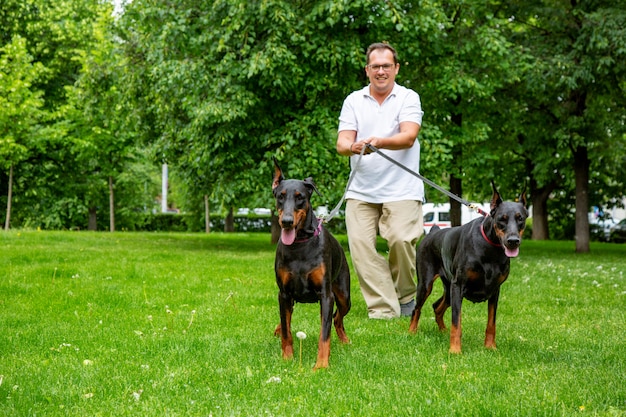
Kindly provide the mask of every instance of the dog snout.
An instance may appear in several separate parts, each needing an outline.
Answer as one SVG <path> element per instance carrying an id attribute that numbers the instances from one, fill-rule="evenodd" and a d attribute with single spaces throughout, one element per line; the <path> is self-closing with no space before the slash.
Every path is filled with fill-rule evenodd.
<path id="1" fill-rule="evenodd" d="M 285 213 L 282 214 L 280 221 L 281 227 L 285 229 L 290 229 L 293 227 L 294 223 L 294 219 L 293 215 Z"/>
<path id="2" fill-rule="evenodd" d="M 511 248 L 515 248 L 520 246 L 521 241 L 519 237 L 517 236 L 507 237 L 507 247 Z"/>

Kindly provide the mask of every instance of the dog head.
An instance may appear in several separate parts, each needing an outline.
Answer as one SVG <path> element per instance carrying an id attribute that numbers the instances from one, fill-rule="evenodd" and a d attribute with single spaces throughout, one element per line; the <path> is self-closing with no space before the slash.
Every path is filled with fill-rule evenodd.
<path id="1" fill-rule="evenodd" d="M 313 233 L 316 229 L 312 228 L 313 211 L 309 200 L 314 192 L 319 193 L 311 177 L 304 180 L 286 180 L 282 171 L 274 157 L 274 172 L 272 188 L 276 203 L 279 224 L 281 228 L 281 240 L 283 244 L 290 245 L 294 243 L 298 231 L 302 230 Z"/>
<path id="2" fill-rule="evenodd" d="M 522 237 L 528 215 L 527 204 L 525 192 L 525 188 L 515 202 L 504 202 L 496 188 L 495 184 L 492 181 L 493 195 L 490 203 L 492 223 L 493 229 L 501 244 L 507 257 L 514 257 L 518 256 Z"/>

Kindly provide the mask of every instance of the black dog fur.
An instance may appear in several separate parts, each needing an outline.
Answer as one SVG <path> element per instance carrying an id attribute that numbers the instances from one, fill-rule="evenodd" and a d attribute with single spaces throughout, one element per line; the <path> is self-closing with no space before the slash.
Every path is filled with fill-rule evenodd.
<path id="1" fill-rule="evenodd" d="M 490 215 L 482 219 L 476 219 L 462 226 L 431 231 L 421 242 L 417 250 L 417 263 L 418 285 L 416 295 L 416 305 L 413 312 L 409 330 L 414 334 L 417 330 L 422 308 L 432 289 L 434 281 L 440 277 L 444 286 L 444 294 L 433 305 L 437 324 L 442 331 L 447 330 L 442 318 L 450 305 L 452 309 L 450 339 L 450 353 L 461 353 L 461 308 L 463 297 L 475 303 L 488 301 L 488 317 L 484 344 L 486 348 L 495 349 L 496 314 L 501 285 L 508 277 L 510 270 L 510 258 L 518 255 L 526 220 L 528 216 L 525 192 L 520 195 L 517 202 L 503 202 L 494 184 Z"/>
<path id="2" fill-rule="evenodd" d="M 280 312 L 280 322 L 274 333 L 281 336 L 282 357 L 290 360 L 293 356 L 293 341 L 291 331 L 291 321 L 294 303 L 313 303 L 320 302 L 321 318 L 321 326 L 316 363 L 314 369 L 327 368 L 330 354 L 331 321 L 333 323 L 340 341 L 344 343 L 349 343 L 343 324 L 343 318 L 349 311 L 351 306 L 350 293 L 350 276 L 349 269 L 343 249 L 336 239 L 324 227 L 321 220 L 315 217 L 310 201 L 313 191 L 318 192 L 312 178 L 302 180 L 285 180 L 282 170 L 274 158 L 273 193 L 275 197 L 281 231 L 281 237 L 276 249 L 275 266 L 276 281 L 279 289 L 278 297 Z M 335 303 L 337 308 L 333 315 Z"/>

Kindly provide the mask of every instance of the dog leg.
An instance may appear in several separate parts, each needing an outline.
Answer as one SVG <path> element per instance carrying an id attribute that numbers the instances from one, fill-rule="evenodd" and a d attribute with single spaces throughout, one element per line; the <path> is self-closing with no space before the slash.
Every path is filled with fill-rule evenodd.
<path id="1" fill-rule="evenodd" d="M 443 319 L 445 313 L 450 306 L 449 300 L 446 299 L 446 294 L 445 294 L 433 304 L 433 308 L 435 315 L 435 319 L 437 324 L 440 331 L 445 332 L 447 328 Z"/>
<path id="2" fill-rule="evenodd" d="M 452 284 L 450 290 L 450 301 L 452 308 L 452 315 L 450 335 L 450 347 L 449 352 L 455 354 L 461 354 L 461 338 L 462 334 L 461 323 L 461 316 L 462 296 L 463 292 L 461 286 L 457 283 L 456 285 Z"/>
<path id="3" fill-rule="evenodd" d="M 432 273 L 422 271 L 421 274 L 418 268 L 418 283 L 416 294 L 415 303 L 415 307 L 411 317 L 409 332 L 413 334 L 417 332 L 421 315 L 421 310 L 426 300 L 430 295 L 432 291 L 433 285 L 435 281 L 439 275 L 436 275 L 429 281 L 425 279 L 427 278 L 421 279 L 419 277 L 428 277 Z"/>
<path id="4" fill-rule="evenodd" d="M 341 288 L 339 285 L 333 284 L 333 292 L 337 309 L 335 312 L 333 321 L 335 329 L 340 341 L 345 344 L 350 343 L 350 341 L 345 331 L 343 319 L 348 313 L 351 307 L 349 288 Z M 339 280 L 342 282 L 349 282 L 349 274 L 347 279 Z"/>
<path id="5" fill-rule="evenodd" d="M 332 318 L 334 302 L 334 298 L 333 294 L 327 295 L 322 294 L 320 302 L 321 310 L 321 325 L 320 336 L 318 346 L 318 354 L 316 363 L 313 370 L 316 370 L 328 367 L 330 352 L 330 338 Z"/>
<path id="6" fill-rule="evenodd" d="M 334 314 L 333 319 L 335 329 L 340 341 L 345 344 L 351 343 L 346 333 L 343 322 L 343 318 L 347 313 L 350 307 L 345 305 L 345 299 L 340 302 L 337 298 L 337 309 Z"/>
<path id="7" fill-rule="evenodd" d="M 281 322 L 277 327 L 275 331 L 280 333 L 281 339 L 281 343 L 282 357 L 285 359 L 293 359 L 293 342 L 291 330 L 291 321 L 293 310 L 294 300 L 289 300 L 279 294 L 279 298 L 280 318 Z"/>
<path id="8" fill-rule="evenodd" d="M 488 317 L 484 344 L 486 348 L 491 349 L 496 349 L 495 334 L 496 336 L 496 316 L 499 294 L 499 289 L 488 301 Z"/>

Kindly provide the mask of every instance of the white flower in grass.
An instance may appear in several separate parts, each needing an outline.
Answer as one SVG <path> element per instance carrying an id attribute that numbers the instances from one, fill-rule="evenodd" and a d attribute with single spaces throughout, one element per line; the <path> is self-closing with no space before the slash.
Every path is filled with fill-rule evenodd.
<path id="1" fill-rule="evenodd" d="M 139 401 L 143 392 L 142 388 L 132 394 L 135 401 Z"/>
<path id="2" fill-rule="evenodd" d="M 266 382 L 267 384 L 272 383 L 279 383 L 281 382 L 281 378 L 278 376 L 271 376 Z"/>
<path id="3" fill-rule="evenodd" d="M 302 343 L 305 338 L 306 340 L 306 333 L 300 331 L 296 333 L 296 337 L 300 340 L 299 347 L 299 362 L 301 368 L 302 366 Z"/>
<path id="4" fill-rule="evenodd" d="M 83 360 L 82 364 L 85 366 L 91 366 L 93 365 L 93 361 L 88 359 L 84 359 L 86 360 Z"/>

